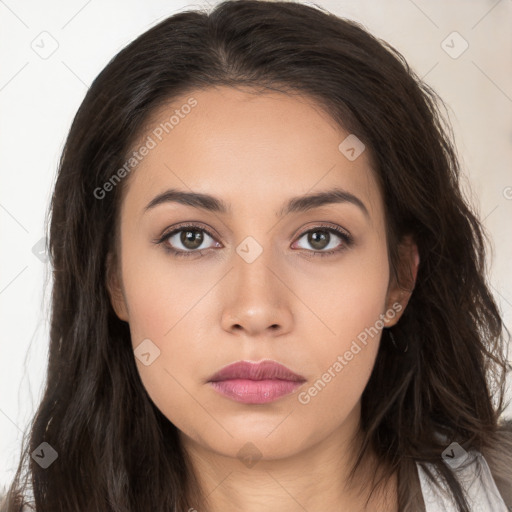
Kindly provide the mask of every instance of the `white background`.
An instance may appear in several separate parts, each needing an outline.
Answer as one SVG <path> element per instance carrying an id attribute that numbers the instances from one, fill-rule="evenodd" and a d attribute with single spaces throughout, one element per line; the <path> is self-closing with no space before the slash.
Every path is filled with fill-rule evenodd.
<path id="1" fill-rule="evenodd" d="M 0 375 L 0 487 L 12 478 L 19 454 L 21 436 L 41 396 L 45 375 L 48 340 L 50 283 L 46 266 L 31 249 L 45 234 L 44 222 L 60 154 L 73 117 L 91 82 L 114 55 L 125 45 L 160 20 L 176 12 L 207 5 L 203 2 L 114 0 L 30 1 L 0 0 L 0 177 L 0 318 L 1 340 Z M 512 331 L 512 229 L 512 0 L 382 0 L 317 0 L 317 4 L 340 16 L 355 19 L 377 36 L 389 42 L 405 56 L 413 70 L 436 90 L 447 103 L 466 180 L 464 186 L 492 239 L 489 279 L 508 328 Z M 442 43 L 455 30 L 470 45 L 459 57 L 453 58 L 443 49 Z M 33 48 L 44 46 L 48 50 L 52 45 L 59 46 L 52 55 L 42 59 Z M 456 53 L 464 42 L 451 37 L 446 41 Z M 512 406 L 506 413 L 512 417 Z"/>

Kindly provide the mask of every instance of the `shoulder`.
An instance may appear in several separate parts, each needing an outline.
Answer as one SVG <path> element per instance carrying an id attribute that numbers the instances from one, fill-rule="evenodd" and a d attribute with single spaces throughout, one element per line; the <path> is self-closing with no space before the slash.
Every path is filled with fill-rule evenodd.
<path id="1" fill-rule="evenodd" d="M 452 443 L 443 454 L 443 461 L 449 468 L 461 486 L 472 512 L 507 512 L 512 510 L 512 431 L 502 430 L 494 437 L 494 442 L 484 450 L 480 451 L 473 449 L 466 451 L 456 443 Z M 427 512 L 440 510 L 457 511 L 447 486 L 434 464 L 425 463 L 416 465 Z M 427 472 L 431 473 L 435 479 L 435 483 L 428 477 Z"/>
<path id="2" fill-rule="evenodd" d="M 512 419 L 501 421 L 499 428 L 494 437 L 494 441 L 487 447 L 482 450 L 482 455 L 484 456 L 494 480 L 503 498 L 511 511 L 512 509 Z"/>

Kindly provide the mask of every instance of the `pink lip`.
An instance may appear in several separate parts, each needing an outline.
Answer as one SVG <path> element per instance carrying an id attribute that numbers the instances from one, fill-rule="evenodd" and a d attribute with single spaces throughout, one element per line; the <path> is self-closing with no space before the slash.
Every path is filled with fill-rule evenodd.
<path id="1" fill-rule="evenodd" d="M 216 391 L 238 402 L 257 404 L 268 403 L 292 392 L 301 385 L 307 379 L 296 374 L 284 366 L 274 361 L 267 360 L 257 363 L 242 361 L 228 365 L 213 375 L 208 382 Z"/>

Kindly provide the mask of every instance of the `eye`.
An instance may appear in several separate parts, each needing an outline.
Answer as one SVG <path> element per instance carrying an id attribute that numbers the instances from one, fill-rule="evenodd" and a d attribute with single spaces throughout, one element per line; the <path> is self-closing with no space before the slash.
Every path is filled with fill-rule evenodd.
<path id="1" fill-rule="evenodd" d="M 304 238 L 306 239 L 306 243 L 313 247 L 314 251 L 306 251 L 310 253 L 308 256 L 328 256 L 338 253 L 351 246 L 353 242 L 351 235 L 337 226 L 332 226 L 318 226 L 305 232 L 300 235 L 299 241 Z M 336 243 L 336 238 L 342 240 L 342 243 Z"/>
<path id="2" fill-rule="evenodd" d="M 213 236 L 204 228 L 194 224 L 186 224 L 177 227 L 170 232 L 165 234 L 158 240 L 154 243 L 160 244 L 164 244 L 165 249 L 178 257 L 185 256 L 185 257 L 198 254 L 202 256 L 203 251 L 199 249 L 204 245 L 208 238 L 214 240 Z M 217 242 L 217 247 L 222 245 Z M 207 249 L 209 247 L 203 247 L 203 249 Z"/>
<path id="3" fill-rule="evenodd" d="M 188 257 L 194 255 L 201 257 L 206 250 L 212 248 L 212 246 L 203 247 L 210 237 L 216 243 L 215 247 L 223 247 L 220 243 L 216 242 L 213 236 L 208 230 L 201 226 L 196 224 L 188 224 L 175 227 L 172 231 L 166 233 L 154 243 L 163 245 L 166 251 L 178 257 Z M 306 247 L 298 247 L 306 250 L 307 257 L 316 256 L 329 256 L 340 252 L 346 249 L 352 245 L 353 240 L 350 234 L 338 226 L 330 225 L 320 225 L 302 233 L 299 238 L 299 241 L 307 236 L 306 242 L 314 249 L 308 251 Z M 336 238 L 343 241 L 336 244 Z M 331 250 L 326 251 L 329 247 Z"/>

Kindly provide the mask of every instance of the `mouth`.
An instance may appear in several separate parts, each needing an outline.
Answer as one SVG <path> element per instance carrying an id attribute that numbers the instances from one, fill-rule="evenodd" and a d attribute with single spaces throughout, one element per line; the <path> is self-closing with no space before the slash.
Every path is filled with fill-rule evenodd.
<path id="1" fill-rule="evenodd" d="M 281 397 L 292 393 L 306 381 L 304 377 L 293 372 L 285 366 L 269 359 L 258 363 L 246 361 L 240 361 L 226 366 L 212 376 L 208 382 L 217 392 L 235 401 L 250 404 L 262 404 L 274 401 Z"/>

